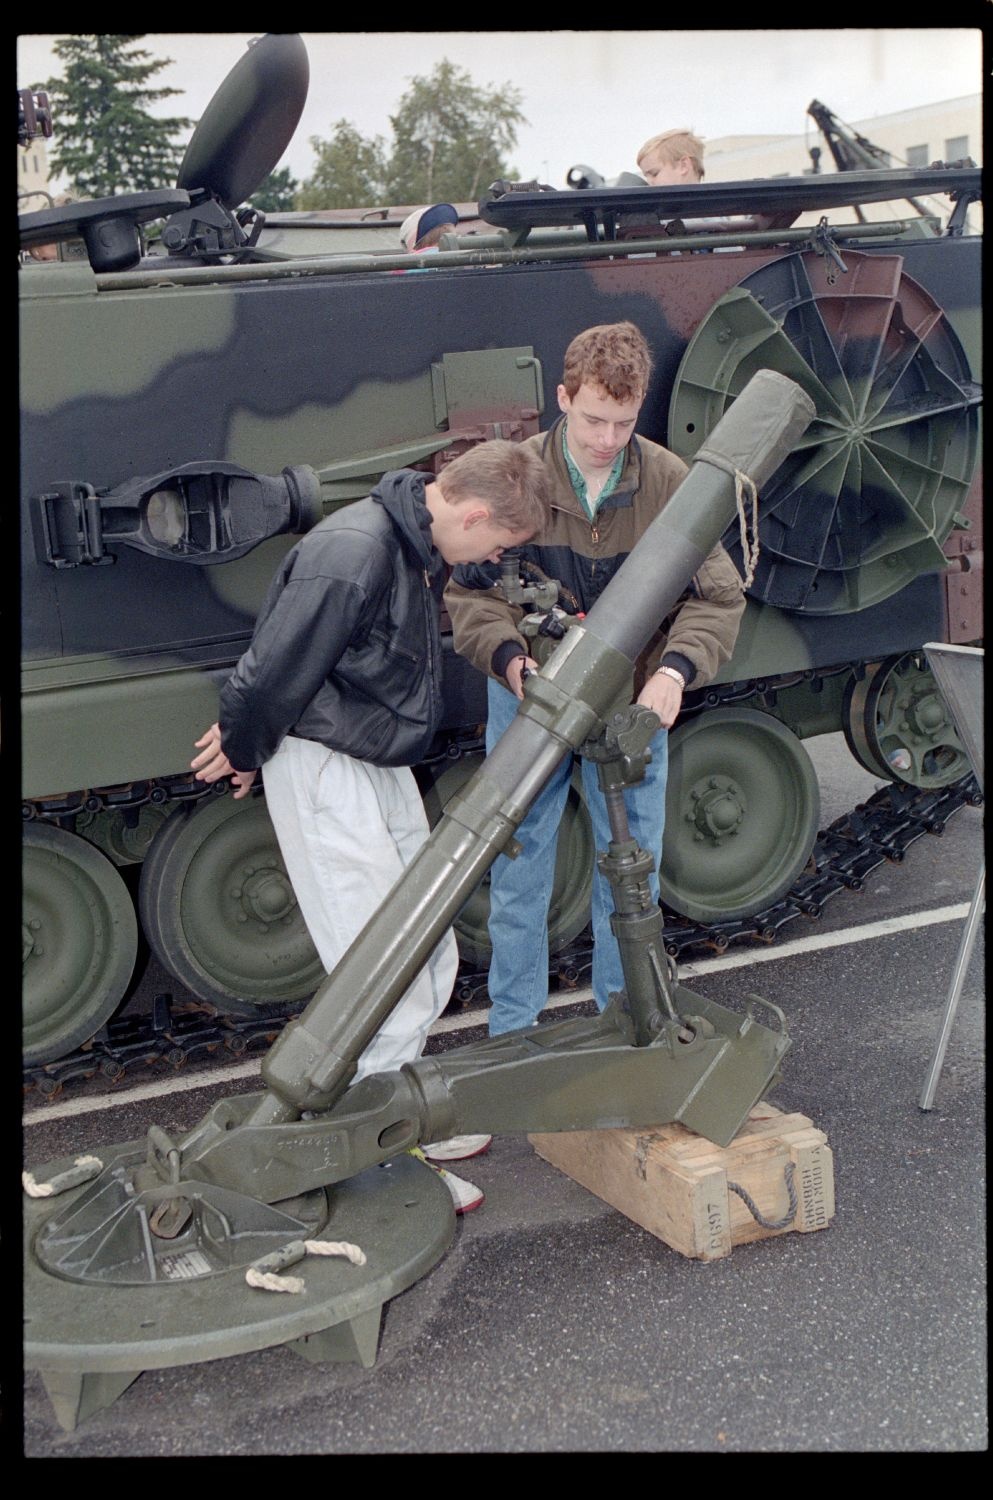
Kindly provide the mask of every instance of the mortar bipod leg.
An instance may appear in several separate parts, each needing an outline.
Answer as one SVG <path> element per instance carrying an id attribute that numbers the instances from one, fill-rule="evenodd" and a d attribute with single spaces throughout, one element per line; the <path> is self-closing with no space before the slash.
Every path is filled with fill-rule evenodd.
<path id="1" fill-rule="evenodd" d="M 584 745 L 581 753 L 597 763 L 598 779 L 603 793 L 611 834 L 608 852 L 597 854 L 598 867 L 612 888 L 615 909 L 610 921 L 620 952 L 627 1006 L 633 1020 L 635 1045 L 646 1046 L 668 1025 L 680 1032 L 684 1029 L 676 1008 L 663 939 L 663 918 L 657 901 L 652 895 L 650 880 L 656 857 L 640 847 L 630 833 L 624 789 L 643 779 L 650 757 L 649 742 L 661 724 L 657 716 L 637 703 L 612 717 L 601 737 Z"/>

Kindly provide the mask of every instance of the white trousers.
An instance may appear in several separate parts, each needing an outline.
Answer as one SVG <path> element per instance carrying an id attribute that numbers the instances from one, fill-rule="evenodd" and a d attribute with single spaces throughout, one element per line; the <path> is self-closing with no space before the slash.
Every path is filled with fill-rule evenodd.
<path id="1" fill-rule="evenodd" d="M 286 868 L 305 922 L 325 969 L 332 970 L 415 856 L 429 833 L 424 807 L 410 768 L 379 768 L 312 741 L 286 736 L 262 770 L 268 808 Z M 430 1028 L 449 1002 L 459 960 L 454 934 L 449 930 L 359 1059 L 356 1081 L 368 1073 L 393 1070 L 420 1057 Z"/>

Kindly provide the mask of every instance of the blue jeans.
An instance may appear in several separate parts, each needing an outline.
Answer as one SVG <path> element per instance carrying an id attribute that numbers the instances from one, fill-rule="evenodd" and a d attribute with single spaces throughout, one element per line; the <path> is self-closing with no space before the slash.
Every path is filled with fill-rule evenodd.
<path id="1" fill-rule="evenodd" d="M 515 860 L 500 854 L 491 869 L 489 933 L 493 951 L 488 982 L 490 998 L 489 1033 L 494 1035 L 534 1024 L 547 1001 L 549 966 L 547 916 L 553 885 L 557 836 L 569 788 L 573 757 L 567 754 L 531 807 L 515 836 L 523 848 Z M 644 848 L 660 858 L 664 823 L 668 749 L 667 731 L 659 730 L 651 744 L 652 757 L 642 781 L 624 790 L 631 835 Z M 594 946 L 592 981 L 596 1005 L 603 1011 L 612 992 L 625 988 L 619 950 L 609 923 L 614 907 L 610 883 L 596 869 L 593 884 L 592 915 Z M 596 764 L 581 760 L 584 790 L 598 853 L 607 850 L 611 836 L 605 801 L 599 786 Z M 489 753 L 515 716 L 520 700 L 489 678 L 486 747 Z M 650 878 L 654 900 L 659 896 L 657 875 L 654 870 Z"/>

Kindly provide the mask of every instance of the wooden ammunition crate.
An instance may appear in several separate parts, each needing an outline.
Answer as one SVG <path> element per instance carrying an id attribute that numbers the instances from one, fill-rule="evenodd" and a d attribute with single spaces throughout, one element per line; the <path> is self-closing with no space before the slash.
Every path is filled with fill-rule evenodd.
<path id="1" fill-rule="evenodd" d="M 787 1114 L 761 1101 L 730 1145 L 722 1149 L 678 1123 L 644 1130 L 619 1129 L 530 1135 L 529 1140 L 539 1155 L 683 1255 L 708 1261 L 729 1255 L 733 1246 L 793 1231 L 808 1232 L 826 1227 L 834 1214 L 833 1159 L 825 1134 L 799 1113 Z M 790 1200 L 786 1177 L 791 1162 L 797 1205 L 792 1221 L 780 1228 L 763 1227 L 731 1184 L 746 1192 L 763 1218 L 776 1224 L 789 1216 Z"/>

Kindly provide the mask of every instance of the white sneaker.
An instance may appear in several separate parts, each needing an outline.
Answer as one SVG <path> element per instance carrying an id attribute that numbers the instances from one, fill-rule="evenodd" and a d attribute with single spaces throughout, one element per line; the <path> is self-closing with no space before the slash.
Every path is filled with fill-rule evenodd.
<path id="1" fill-rule="evenodd" d="M 479 1207 L 484 1201 L 484 1193 L 479 1187 L 432 1163 L 427 1163 L 442 1179 L 449 1190 L 455 1207 L 456 1214 L 460 1215 Z"/>
<path id="2" fill-rule="evenodd" d="M 428 1144 L 422 1144 L 421 1149 L 425 1157 L 432 1161 L 445 1161 L 466 1159 L 482 1154 L 489 1149 L 492 1139 L 491 1134 L 467 1134 Z"/>
<path id="3" fill-rule="evenodd" d="M 480 1188 L 468 1181 L 428 1161 L 425 1157 L 421 1148 L 411 1148 L 408 1153 L 424 1161 L 444 1182 L 452 1198 L 456 1214 L 460 1215 L 479 1207 L 484 1201 L 484 1194 Z"/>

